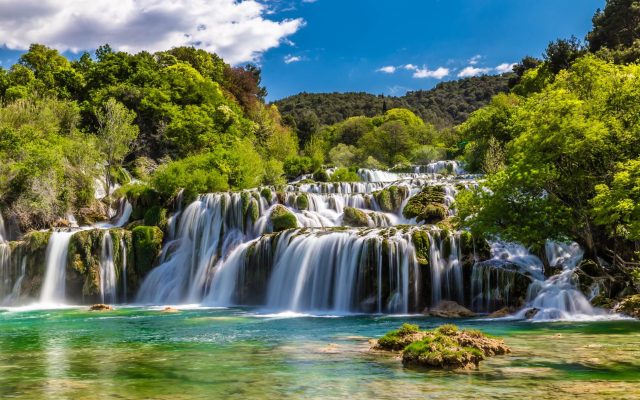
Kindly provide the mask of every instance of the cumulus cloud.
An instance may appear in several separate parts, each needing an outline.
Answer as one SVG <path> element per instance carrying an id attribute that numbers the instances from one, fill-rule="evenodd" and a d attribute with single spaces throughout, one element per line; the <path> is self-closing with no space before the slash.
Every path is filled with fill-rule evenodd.
<path id="1" fill-rule="evenodd" d="M 415 65 L 411 64 L 407 64 L 402 67 L 403 68 L 407 70 L 414 71 L 418 69 L 419 68 Z"/>
<path id="2" fill-rule="evenodd" d="M 394 66 L 385 66 L 378 69 L 377 72 L 381 72 L 389 74 L 393 74 L 396 70 L 396 67 Z"/>
<path id="3" fill-rule="evenodd" d="M 289 54 L 284 57 L 284 63 L 288 64 L 297 62 L 302 61 L 302 58 L 298 56 L 294 56 Z"/>
<path id="4" fill-rule="evenodd" d="M 449 75 L 450 71 L 448 68 L 443 67 L 439 67 L 434 70 L 430 70 L 426 67 L 421 68 L 416 68 L 413 74 L 413 78 L 434 78 L 439 80 Z"/>
<path id="5" fill-rule="evenodd" d="M 276 21 L 267 18 L 270 12 L 268 6 L 256 0 L 247 0 L 240 2 L 233 0 L 91 0 L 2 0 L 0 4 L 0 45 L 4 45 L 10 49 L 25 50 L 32 43 L 42 43 L 62 51 L 73 51 L 91 50 L 108 42 L 114 49 L 132 52 L 144 50 L 153 52 L 177 46 L 193 46 L 217 53 L 228 62 L 235 64 L 258 59 L 263 52 L 278 46 L 288 37 L 300 29 L 305 24 L 301 18 Z"/>
<path id="6" fill-rule="evenodd" d="M 491 71 L 491 68 L 482 68 L 470 66 L 467 66 L 459 72 L 457 76 L 461 78 L 477 76 L 479 75 L 486 74 Z"/>
<path id="7" fill-rule="evenodd" d="M 513 68 L 516 64 L 517 63 L 504 63 L 495 67 L 496 72 L 501 73 L 505 73 L 512 72 Z"/>

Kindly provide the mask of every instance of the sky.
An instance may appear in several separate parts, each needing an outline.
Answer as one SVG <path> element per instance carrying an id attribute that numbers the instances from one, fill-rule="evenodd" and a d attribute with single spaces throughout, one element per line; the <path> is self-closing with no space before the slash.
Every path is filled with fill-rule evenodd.
<path id="1" fill-rule="evenodd" d="M 591 27 L 591 18 L 597 8 L 603 8 L 605 0 L 263 0 L 91 0 L 0 0 L 0 64 L 7 69 L 32 42 L 42 43 L 55 48 L 72 58 L 108 42 L 115 49 L 133 52 L 143 50 L 156 51 L 183 45 L 191 45 L 215 52 L 234 65 L 254 62 L 262 68 L 264 84 L 269 92 L 268 101 L 303 92 L 365 91 L 376 94 L 401 95 L 410 90 L 428 89 L 440 82 L 463 77 L 504 72 L 526 55 L 541 56 L 549 41 L 574 35 L 582 39 Z"/>

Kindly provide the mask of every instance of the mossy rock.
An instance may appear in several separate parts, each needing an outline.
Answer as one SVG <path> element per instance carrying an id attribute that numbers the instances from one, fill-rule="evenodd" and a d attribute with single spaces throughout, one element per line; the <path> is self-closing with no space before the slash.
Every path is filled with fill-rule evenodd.
<path id="1" fill-rule="evenodd" d="M 306 194 L 302 193 L 303 194 L 299 194 L 296 198 L 296 207 L 300 210 L 308 210 L 309 206 L 309 202 L 308 197 Z"/>
<path id="2" fill-rule="evenodd" d="M 614 309 L 615 313 L 616 312 L 622 313 L 637 319 L 640 319 L 640 294 L 637 294 L 625 297 Z"/>
<path id="3" fill-rule="evenodd" d="M 165 231 L 167 224 L 167 210 L 157 205 L 150 208 L 145 212 L 143 222 L 144 226 L 156 226 Z"/>
<path id="4" fill-rule="evenodd" d="M 163 235 L 163 231 L 159 228 L 155 226 L 138 226 L 132 230 L 132 239 L 134 252 L 135 266 L 137 272 L 140 277 L 145 276 L 154 266 L 162 247 Z"/>
<path id="5" fill-rule="evenodd" d="M 430 245 L 431 241 L 428 232 L 424 230 L 415 230 L 412 234 L 412 241 L 415 251 L 417 260 L 420 265 L 425 266 L 429 265 L 430 254 Z"/>
<path id="6" fill-rule="evenodd" d="M 402 212 L 405 218 L 416 218 L 418 223 L 435 224 L 442 221 L 447 218 L 448 213 L 448 209 L 444 204 L 444 189 L 440 186 L 427 186 L 420 193 L 410 198 Z"/>
<path id="7" fill-rule="evenodd" d="M 281 205 L 276 205 L 272 211 L 270 218 L 273 227 L 273 231 L 277 232 L 288 229 L 292 229 L 297 227 L 297 220 L 294 214 L 285 207 Z"/>
<path id="8" fill-rule="evenodd" d="M 402 204 L 405 198 L 408 194 L 408 189 L 403 186 L 390 186 L 390 187 L 374 192 L 373 195 L 381 210 L 387 212 L 397 212 Z"/>
<path id="9" fill-rule="evenodd" d="M 254 198 L 252 198 L 249 204 L 249 206 L 246 214 L 245 215 L 245 222 L 247 217 L 247 216 L 251 219 L 252 223 L 256 222 L 260 215 L 260 207 L 258 201 Z"/>
<path id="10" fill-rule="evenodd" d="M 402 350 L 402 363 L 406 366 L 415 366 L 436 369 L 461 369 L 478 366 L 479 362 L 490 356 L 508 354 L 510 350 L 501 339 L 490 337 L 477 330 L 459 330 L 457 326 L 450 324 L 443 325 L 433 331 L 419 331 L 416 326 L 404 324 L 399 330 L 389 332 L 379 340 L 374 348 L 393 351 Z"/>
<path id="11" fill-rule="evenodd" d="M 391 351 L 400 351 L 415 341 L 420 339 L 421 337 L 416 337 L 419 332 L 419 326 L 405 323 L 399 329 L 388 332 L 376 342 L 376 349 Z"/>
<path id="12" fill-rule="evenodd" d="M 268 201 L 270 202 L 271 201 L 273 196 L 272 193 L 271 189 L 267 187 L 266 187 L 261 190 L 260 195 Z"/>
<path id="13" fill-rule="evenodd" d="M 345 225 L 356 227 L 369 227 L 369 222 L 367 214 L 361 210 L 351 207 L 345 207 L 343 211 L 343 221 Z"/>
<path id="14" fill-rule="evenodd" d="M 164 202 L 162 195 L 154 189 L 149 186 L 142 184 L 129 184 L 117 190 L 115 196 L 125 196 L 132 205 L 133 209 L 130 219 L 135 220 L 143 219 L 147 210 L 155 206 L 162 206 Z M 188 201 L 188 198 L 183 200 Z"/>

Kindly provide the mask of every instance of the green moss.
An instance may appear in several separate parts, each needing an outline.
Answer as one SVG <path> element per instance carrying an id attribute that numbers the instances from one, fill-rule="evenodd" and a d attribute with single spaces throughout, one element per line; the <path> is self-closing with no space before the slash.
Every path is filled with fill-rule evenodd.
<path id="1" fill-rule="evenodd" d="M 294 214 L 285 207 L 281 205 L 277 205 L 273 210 L 270 217 L 274 232 L 278 232 L 283 230 L 297 228 L 297 220 Z"/>
<path id="2" fill-rule="evenodd" d="M 632 317 L 640 319 L 640 294 L 635 294 L 637 295 L 632 295 L 625 298 L 616 306 L 615 311 L 623 313 Z"/>
<path id="3" fill-rule="evenodd" d="M 256 199 L 252 198 L 250 202 L 249 209 L 248 207 L 247 213 L 251 219 L 252 222 L 255 223 L 259 217 L 260 209 L 259 203 Z"/>
<path id="4" fill-rule="evenodd" d="M 149 186 L 137 183 L 135 184 L 131 184 L 124 186 L 117 190 L 113 197 L 125 196 L 133 206 L 131 217 L 131 220 L 138 220 L 143 219 L 147 210 L 155 206 L 162 206 L 164 200 L 160 193 Z"/>
<path id="5" fill-rule="evenodd" d="M 251 194 L 247 191 L 243 191 L 241 194 L 242 206 L 242 212 L 245 217 L 246 215 L 250 205 L 251 198 Z"/>
<path id="6" fill-rule="evenodd" d="M 416 254 L 416 257 L 419 264 L 425 266 L 429 264 L 429 260 L 430 258 L 429 254 L 430 250 L 430 242 L 429 233 L 423 230 L 415 230 L 412 234 L 412 240 Z"/>
<path id="7" fill-rule="evenodd" d="M 300 210 L 307 210 L 309 206 L 309 202 L 308 197 L 306 194 L 302 193 L 303 194 L 299 194 L 296 198 L 296 207 Z"/>
<path id="8" fill-rule="evenodd" d="M 260 195 L 264 198 L 269 201 L 271 201 L 272 197 L 272 192 L 270 188 L 266 187 L 261 190 Z"/>
<path id="9" fill-rule="evenodd" d="M 356 227 L 368 227 L 368 218 L 366 213 L 361 210 L 351 207 L 345 207 L 343 215 L 343 221 L 345 225 Z"/>
<path id="10" fill-rule="evenodd" d="M 389 331 L 382 337 L 378 341 L 377 347 L 384 350 L 397 351 L 403 350 L 407 346 L 416 340 L 413 336 L 419 332 L 419 326 L 405 323 L 397 330 Z"/>
<path id="11" fill-rule="evenodd" d="M 405 218 L 415 218 L 419 222 L 423 222 L 429 224 L 435 224 L 447 218 L 448 210 L 444 203 L 444 189 L 440 186 L 427 186 L 418 194 L 410 198 L 402 212 Z"/>
<path id="12" fill-rule="evenodd" d="M 134 252 L 135 266 L 137 272 L 140 277 L 145 276 L 153 267 L 162 247 L 163 233 L 157 226 L 138 226 L 132 230 L 132 239 Z"/>
<path id="13" fill-rule="evenodd" d="M 404 200 L 408 193 L 407 187 L 403 186 L 392 186 L 373 193 L 373 195 L 381 209 L 386 212 L 397 212 L 401 206 Z"/>
<path id="14" fill-rule="evenodd" d="M 145 212 L 144 217 L 143 223 L 147 226 L 155 226 L 159 227 L 163 232 L 166 228 L 167 224 L 167 210 L 157 205 L 150 208 Z"/>

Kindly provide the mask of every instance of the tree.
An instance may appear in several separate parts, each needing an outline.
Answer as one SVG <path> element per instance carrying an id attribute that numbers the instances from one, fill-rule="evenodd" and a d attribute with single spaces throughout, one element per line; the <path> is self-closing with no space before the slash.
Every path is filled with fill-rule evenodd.
<path id="1" fill-rule="evenodd" d="M 604 10 L 597 10 L 592 20 L 593 24 L 593 30 L 587 34 L 587 40 L 589 43 L 589 48 L 593 53 L 605 47 L 613 50 L 632 46 L 636 41 L 640 40 L 640 1 L 636 0 L 607 0 Z"/>
<path id="2" fill-rule="evenodd" d="M 587 51 L 581 41 L 574 36 L 569 39 L 560 39 L 550 42 L 545 52 L 544 57 L 548 67 L 553 74 L 556 74 L 562 70 L 569 68 L 574 61 Z"/>
<path id="3" fill-rule="evenodd" d="M 121 167 L 125 156 L 131 151 L 130 147 L 139 134 L 139 127 L 132 124 L 136 116 L 135 112 L 129 110 L 123 105 L 111 97 L 100 109 L 96 109 L 95 112 L 98 126 L 99 146 L 106 159 L 105 174 L 105 186 L 107 197 L 110 195 L 110 189 L 113 183 L 113 173 L 115 168 Z"/>

